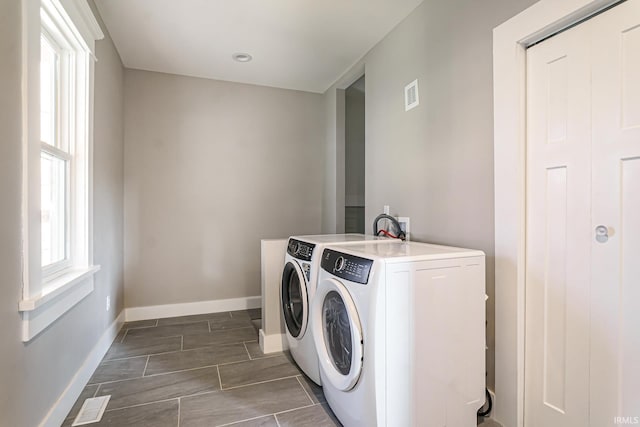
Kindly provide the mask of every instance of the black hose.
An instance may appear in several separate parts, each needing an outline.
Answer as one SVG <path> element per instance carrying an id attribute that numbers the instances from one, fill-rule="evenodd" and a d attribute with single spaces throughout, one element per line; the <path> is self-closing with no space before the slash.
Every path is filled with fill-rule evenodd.
<path id="1" fill-rule="evenodd" d="M 485 417 L 489 415 L 492 409 L 492 399 L 490 394 L 487 388 L 485 388 L 486 398 L 486 404 L 477 411 L 477 415 L 481 417 Z M 486 409 L 483 410 L 483 409 L 486 405 Z"/>
<path id="2" fill-rule="evenodd" d="M 373 233 L 375 236 L 379 236 L 378 222 L 382 219 L 386 219 L 390 221 L 397 230 L 397 237 L 405 241 L 406 237 L 405 232 L 402 230 L 400 225 L 397 220 L 393 217 L 389 215 L 383 213 L 383 214 L 378 215 L 375 219 L 373 223 Z"/>

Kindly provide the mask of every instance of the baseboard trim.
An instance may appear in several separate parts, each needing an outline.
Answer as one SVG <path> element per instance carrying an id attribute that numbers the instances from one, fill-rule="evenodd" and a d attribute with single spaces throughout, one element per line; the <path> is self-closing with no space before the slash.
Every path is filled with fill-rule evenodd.
<path id="1" fill-rule="evenodd" d="M 194 315 L 238 310 L 254 308 L 260 308 L 262 299 L 261 296 L 254 296 L 241 298 L 202 301 L 185 303 L 148 306 L 125 308 L 125 317 L 126 321 L 133 321 L 164 318 L 180 316 Z"/>
<path id="2" fill-rule="evenodd" d="M 125 314 L 124 309 L 109 327 L 105 331 L 74 376 L 66 388 L 40 424 L 40 427 L 59 427 L 64 421 L 67 415 L 73 406 L 111 345 L 117 334 L 121 328 L 125 320 Z"/>
<path id="3" fill-rule="evenodd" d="M 285 334 L 274 334 L 266 335 L 263 329 L 259 329 L 259 344 L 261 349 L 263 353 L 267 354 L 268 353 L 281 352 L 288 349 L 288 345 L 287 340 Z"/>

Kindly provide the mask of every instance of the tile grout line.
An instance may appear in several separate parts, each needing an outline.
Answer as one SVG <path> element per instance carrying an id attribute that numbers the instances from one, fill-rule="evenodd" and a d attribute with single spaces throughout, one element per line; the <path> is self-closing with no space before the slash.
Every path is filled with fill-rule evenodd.
<path id="1" fill-rule="evenodd" d="M 149 353 L 153 356 L 162 355 L 173 353 L 178 353 L 181 351 L 191 351 L 200 350 L 209 347 L 223 347 L 235 345 L 243 343 L 245 341 L 235 342 L 230 343 L 207 345 L 205 346 L 192 348 L 184 350 L 176 350 L 166 351 L 158 353 Z M 140 355 L 123 357 L 103 360 L 103 362 L 112 362 L 126 360 L 136 358 L 145 357 L 147 354 L 142 354 Z M 272 357 L 280 356 L 282 354 L 274 354 Z M 255 340 L 250 341 L 245 342 L 258 342 Z M 233 362 L 225 362 L 228 363 L 235 363 Z M 170 338 L 176 338 L 175 337 L 168 337 Z M 262 358 L 267 358 L 266 356 Z"/>
<path id="2" fill-rule="evenodd" d="M 145 376 L 137 377 L 122 379 L 118 380 L 106 381 L 100 383 L 88 384 L 86 385 L 101 385 L 112 384 L 122 382 L 138 380 L 157 377 L 167 375 L 192 371 L 196 370 L 210 368 L 218 366 L 212 363 L 212 365 L 200 366 L 202 367 L 189 368 L 175 371 L 163 372 L 149 375 Z"/>
<path id="3" fill-rule="evenodd" d="M 183 369 L 179 370 L 160 373 L 147 375 L 145 378 L 150 378 L 159 376 L 172 374 L 192 371 L 200 369 L 210 368 L 218 366 L 217 364 L 210 364 L 212 365 L 199 366 L 199 367 Z M 136 379 L 140 379 L 138 378 L 133 378 Z M 128 380 L 124 380 L 122 381 L 126 381 Z"/>
<path id="4" fill-rule="evenodd" d="M 244 387 L 252 386 L 256 385 L 265 384 L 271 382 L 277 381 L 294 378 L 300 374 L 295 374 L 297 375 L 283 377 L 267 380 L 252 383 L 239 385 L 225 388 L 223 389 L 221 388 L 222 391 L 232 390 Z"/>
<path id="5" fill-rule="evenodd" d="M 243 344 L 244 342 L 245 341 L 241 340 L 239 341 L 226 342 L 222 344 L 217 343 L 219 344 L 214 343 L 195 347 L 185 349 L 184 351 L 200 349 L 208 347 L 212 347 L 223 346 L 238 344 Z"/>
<path id="6" fill-rule="evenodd" d="M 151 329 L 155 327 L 155 325 L 150 325 L 148 326 L 136 326 L 130 327 L 132 326 L 126 326 L 128 327 L 123 326 L 123 328 L 127 330 L 142 329 Z"/>
<path id="7" fill-rule="evenodd" d="M 218 365 L 223 366 L 231 365 L 249 362 L 255 362 L 257 363 L 262 360 L 268 359 L 272 359 L 278 357 L 287 357 L 283 355 L 285 354 L 279 354 L 275 356 L 265 357 L 253 359 L 252 359 L 249 354 L 250 359 L 248 360 L 233 361 L 231 362 L 218 363 Z"/>
<path id="8" fill-rule="evenodd" d="M 122 382 L 133 381 L 152 378 L 162 376 L 193 371 L 203 369 L 208 369 L 216 367 L 218 374 L 219 383 L 221 387 L 220 390 L 231 390 L 244 387 L 272 382 L 292 378 L 297 378 L 300 374 L 282 377 L 261 381 L 229 387 L 223 389 L 221 383 L 220 368 L 221 364 L 213 364 L 194 368 L 182 369 L 182 370 L 152 374 L 141 377 L 130 378 L 111 381 L 106 381 L 101 383 L 91 384 L 89 385 L 96 385 L 100 386 L 108 384 L 112 384 Z"/>
<path id="9" fill-rule="evenodd" d="M 307 396 L 310 400 L 313 405 L 315 403 L 311 397 L 302 383 L 300 376 L 296 376 L 296 378 L 298 381 L 298 382 Z"/>
<path id="10" fill-rule="evenodd" d="M 228 423 L 217 425 L 215 426 L 218 427 L 226 427 L 235 425 L 239 423 L 243 423 L 247 422 L 270 416 L 274 416 L 275 419 L 275 413 L 270 413 L 272 414 L 266 414 L 246 419 L 239 420 Z"/>
<path id="11" fill-rule="evenodd" d="M 276 424 L 278 427 L 282 427 L 281 426 L 278 419 L 277 415 L 274 413 L 273 415 L 276 422 Z"/>
<path id="12" fill-rule="evenodd" d="M 282 353 L 278 353 L 272 355 L 268 354 L 261 356 L 253 358 L 250 360 L 256 361 L 261 360 L 270 359 L 282 356 L 284 356 L 284 354 Z M 228 362 L 227 364 L 231 363 L 235 363 L 233 362 Z"/>
<path id="13" fill-rule="evenodd" d="M 179 336 L 181 337 L 181 346 L 180 351 L 184 351 L 184 335 Z"/>
<path id="14" fill-rule="evenodd" d="M 250 354 L 246 345 L 246 342 L 243 342 L 243 347 L 244 345 L 245 351 L 246 351 L 249 358 L 249 360 L 253 360 L 253 359 Z"/>
<path id="15" fill-rule="evenodd" d="M 175 398 L 170 398 L 153 401 L 138 404 L 127 406 L 120 407 L 116 408 L 106 409 L 105 412 L 109 412 L 127 409 L 137 408 L 140 407 L 153 404 L 168 402 L 179 399 L 174 397 Z"/>
<path id="16" fill-rule="evenodd" d="M 181 350 L 171 350 L 173 351 L 169 351 L 157 353 L 141 354 L 142 355 L 123 357 L 122 358 L 108 359 L 104 360 L 100 363 L 105 362 L 113 362 L 127 360 L 131 359 L 144 357 L 148 355 L 162 355 L 172 353 L 176 353 L 180 351 Z"/>
<path id="17" fill-rule="evenodd" d="M 100 365 L 115 363 L 116 362 L 128 360 L 142 358 L 147 357 L 147 354 L 140 354 L 142 355 L 113 359 L 105 359 L 101 360 Z"/>
<path id="18" fill-rule="evenodd" d="M 180 427 L 181 409 L 181 398 L 178 398 L 178 422 L 177 427 Z"/>
<path id="19" fill-rule="evenodd" d="M 142 377 L 145 377 L 146 372 L 149 362 L 151 356 L 149 355 L 148 354 L 144 369 L 143 370 Z"/>
<path id="20" fill-rule="evenodd" d="M 120 343 L 123 343 L 128 333 L 129 329 L 126 329 L 121 340 L 120 339 Z"/>
<path id="21" fill-rule="evenodd" d="M 293 408 L 276 413 L 272 414 L 277 418 L 277 414 L 284 414 L 302 409 L 310 408 L 318 405 L 314 404 L 310 404 L 312 405 L 307 405 L 295 408 Z"/>
<path id="22" fill-rule="evenodd" d="M 176 335 L 158 336 L 143 336 L 145 335 L 140 336 L 136 336 L 136 335 L 132 336 L 133 341 L 134 340 L 153 339 L 163 339 L 174 338 L 182 335 L 180 334 L 174 334 Z M 135 330 L 151 329 L 155 327 L 150 327 L 148 328 L 136 328 Z M 127 332 L 127 336 L 129 331 L 134 330 L 132 329 L 128 329 Z M 124 340 L 122 343 L 124 344 Z M 127 342 L 130 343 L 131 341 Z"/>
<path id="23" fill-rule="evenodd" d="M 212 332 L 211 327 L 211 321 L 209 320 L 207 320 L 209 333 L 211 333 Z"/>
<path id="24" fill-rule="evenodd" d="M 202 332 L 194 334 L 190 334 L 187 336 L 193 336 L 213 334 L 243 329 L 247 329 L 251 328 L 255 330 L 252 326 L 241 326 L 243 327 L 214 330 L 208 333 L 204 333 Z M 184 334 L 175 334 L 177 335 L 157 336 L 132 336 L 132 339 L 136 340 L 149 339 L 158 339 L 160 340 L 178 337 L 184 337 Z M 229 345 L 244 342 L 244 340 L 240 341 L 235 341 L 221 344 L 215 343 L 208 344 L 201 347 L 194 347 L 199 348 L 212 346 L 223 345 Z M 128 333 L 131 329 L 127 329 L 120 343 L 124 343 L 124 339 L 127 337 Z M 142 356 L 143 355 L 133 356 L 118 358 L 123 359 Z M 255 339 L 246 342 L 256 342 L 259 340 Z M 151 329 L 152 327 L 147 328 L 136 328 L 139 329 Z M 131 341 L 127 342 L 131 344 Z M 117 360 L 115 359 L 109 359 L 112 360 Z"/>

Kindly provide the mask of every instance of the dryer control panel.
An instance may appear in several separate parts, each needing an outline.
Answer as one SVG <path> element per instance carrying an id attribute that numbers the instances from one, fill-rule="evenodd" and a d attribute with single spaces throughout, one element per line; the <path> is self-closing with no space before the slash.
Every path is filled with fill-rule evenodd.
<path id="1" fill-rule="evenodd" d="M 287 249 L 287 253 L 292 256 L 298 259 L 305 261 L 311 261 L 312 256 L 315 245 L 311 243 L 305 242 L 290 238 L 288 244 Z"/>
<path id="2" fill-rule="evenodd" d="M 339 252 L 329 249 L 325 249 L 323 253 L 321 264 L 321 268 L 339 278 L 353 282 L 363 284 L 367 284 L 370 272 L 373 264 L 372 260 L 351 255 Z"/>

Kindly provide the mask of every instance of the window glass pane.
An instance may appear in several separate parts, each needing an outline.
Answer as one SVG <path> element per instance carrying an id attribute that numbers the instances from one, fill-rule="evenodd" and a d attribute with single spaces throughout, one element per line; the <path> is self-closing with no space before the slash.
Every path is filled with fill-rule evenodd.
<path id="1" fill-rule="evenodd" d="M 57 100 L 58 94 L 57 86 L 58 74 L 59 55 L 47 38 L 41 34 L 40 84 L 41 84 L 40 90 L 41 96 L 40 100 L 41 110 L 41 141 L 54 146 L 58 146 L 57 137 L 57 124 L 58 104 Z"/>
<path id="2" fill-rule="evenodd" d="M 66 253 L 67 219 L 68 212 L 67 205 L 67 161 L 45 152 L 41 152 L 41 159 L 41 260 L 42 267 L 67 259 Z"/>

